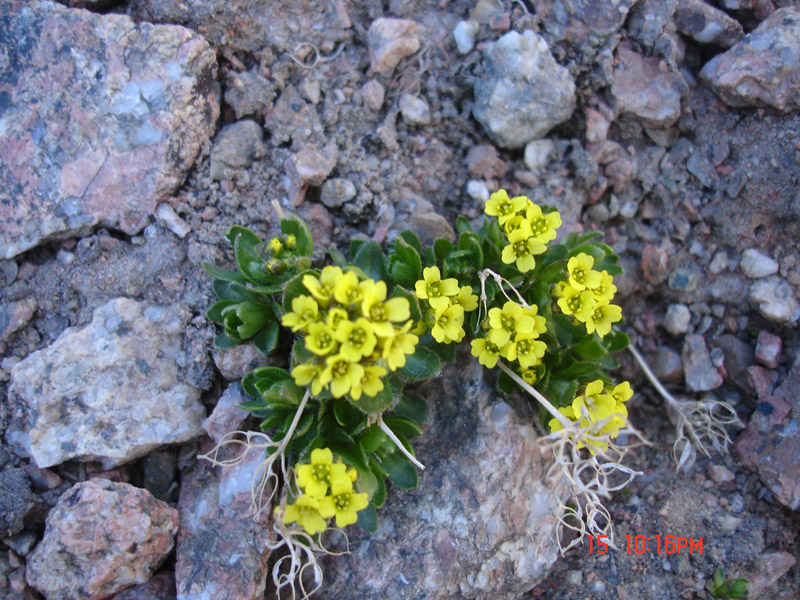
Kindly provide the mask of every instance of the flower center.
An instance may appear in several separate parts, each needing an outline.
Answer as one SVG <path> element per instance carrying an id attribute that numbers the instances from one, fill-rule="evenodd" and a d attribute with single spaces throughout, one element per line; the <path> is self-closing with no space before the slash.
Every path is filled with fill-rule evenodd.
<path id="1" fill-rule="evenodd" d="M 540 235 L 546 232 L 548 228 L 547 222 L 546 218 L 542 217 L 535 221 L 532 225 L 532 232 L 536 235 Z"/>
<path id="2" fill-rule="evenodd" d="M 342 360 L 335 363 L 332 368 L 333 373 L 336 378 L 341 378 L 347 375 L 349 368 L 349 362 Z"/>
<path id="3" fill-rule="evenodd" d="M 351 500 L 351 494 L 348 493 L 344 494 L 339 494 L 334 497 L 334 502 L 337 510 L 341 511 L 345 510 L 350 506 Z"/>
<path id="4" fill-rule="evenodd" d="M 580 310 L 582 302 L 580 296 L 576 296 L 570 299 L 569 299 L 567 304 L 572 312 L 576 312 Z"/>
<path id="5" fill-rule="evenodd" d="M 312 310 L 307 310 L 302 313 L 303 320 L 309 321 L 313 320 L 314 316 L 314 314 Z"/>
<path id="6" fill-rule="evenodd" d="M 316 481 L 327 484 L 331 483 L 330 482 L 330 467 L 327 465 L 323 465 L 319 464 L 317 465 L 313 465 L 312 471 L 313 477 Z"/>
<path id="7" fill-rule="evenodd" d="M 374 321 L 379 322 L 386 321 L 386 312 L 383 306 L 379 305 L 374 305 L 370 310 L 370 318 Z"/>
<path id="8" fill-rule="evenodd" d="M 441 295 L 440 282 L 432 282 L 427 284 L 426 289 L 428 297 L 431 298 L 440 297 Z"/>
<path id="9" fill-rule="evenodd" d="M 504 215 L 508 215 L 513 213 L 513 205 L 510 201 L 506 201 L 499 204 L 498 207 L 499 212 Z"/>
<path id="10" fill-rule="evenodd" d="M 521 340 L 517 342 L 517 353 L 521 355 L 527 355 L 530 351 L 530 344 L 528 340 Z"/>
<path id="11" fill-rule="evenodd" d="M 510 315 L 505 315 L 505 314 L 501 316 L 501 324 L 503 328 L 513 334 L 515 330 L 515 319 Z"/>
<path id="12" fill-rule="evenodd" d="M 326 333 L 322 333 L 317 336 L 317 342 L 320 348 L 326 348 L 331 345 L 332 339 L 330 335 Z"/>
<path id="13" fill-rule="evenodd" d="M 585 276 L 585 271 L 582 269 L 575 269 L 573 272 L 573 278 L 580 283 L 584 282 Z"/>
<path id="14" fill-rule="evenodd" d="M 522 240 L 514 243 L 513 248 L 514 253 L 518 256 L 523 256 L 528 254 L 528 245 L 526 241 Z"/>
<path id="15" fill-rule="evenodd" d="M 348 338 L 351 345 L 356 346 L 362 346 L 366 338 L 366 334 L 363 329 L 357 328 L 353 329 Z"/>

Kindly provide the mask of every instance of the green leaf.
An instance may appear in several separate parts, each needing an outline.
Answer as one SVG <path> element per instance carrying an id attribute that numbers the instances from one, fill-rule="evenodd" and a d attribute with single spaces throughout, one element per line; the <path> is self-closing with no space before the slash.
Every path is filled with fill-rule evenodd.
<path id="1" fill-rule="evenodd" d="M 378 530 L 378 520 L 377 513 L 374 506 L 371 504 L 357 513 L 357 524 L 365 531 L 369 533 L 376 533 Z"/>
<path id="2" fill-rule="evenodd" d="M 278 425 L 282 421 L 286 419 L 282 412 L 275 411 L 261 421 L 260 425 L 261 431 L 266 431 Z"/>
<path id="3" fill-rule="evenodd" d="M 305 222 L 294 214 L 286 218 L 282 219 L 280 225 L 282 233 L 289 235 L 294 235 L 297 241 L 297 248 L 291 252 L 298 255 L 311 257 L 313 253 L 313 241 L 312 236 Z"/>
<path id="4" fill-rule="evenodd" d="M 365 430 L 359 438 L 359 444 L 364 452 L 368 454 L 375 451 L 386 438 L 386 435 L 378 425 L 374 424 Z"/>
<path id="5" fill-rule="evenodd" d="M 396 255 L 394 254 L 389 256 L 387 266 L 388 273 L 394 281 L 403 286 L 411 287 L 419 278 L 414 268 L 401 259 Z"/>
<path id="6" fill-rule="evenodd" d="M 615 353 L 628 347 L 630 340 L 627 334 L 622 331 L 613 328 L 603 339 L 603 344 L 609 353 Z"/>
<path id="7" fill-rule="evenodd" d="M 391 389 L 384 379 L 384 388 L 374 396 L 369 396 L 364 393 L 359 400 L 354 400 L 347 396 L 348 401 L 356 408 L 364 413 L 369 415 L 380 414 L 390 408 L 394 400 Z"/>
<path id="8" fill-rule="evenodd" d="M 384 420 L 384 423 L 395 433 L 401 434 L 408 438 L 421 436 L 423 433 L 422 429 L 412 420 L 402 417 L 387 415 Z"/>
<path id="9" fill-rule="evenodd" d="M 437 262 L 443 262 L 446 257 L 454 248 L 453 243 L 446 239 L 440 238 L 435 240 L 433 246 L 434 250 L 434 254 Z"/>
<path id="10" fill-rule="evenodd" d="M 418 237 L 411 230 L 405 230 L 398 235 L 398 239 L 399 237 L 416 250 L 419 256 L 422 256 L 423 252 L 422 246 L 420 241 Z"/>
<path id="11" fill-rule="evenodd" d="M 579 383 L 574 380 L 570 380 L 558 379 L 551 377 L 548 381 L 544 394 L 551 402 L 557 408 L 565 407 L 571 404 L 579 387 Z"/>
<path id="12" fill-rule="evenodd" d="M 430 419 L 430 412 L 427 403 L 423 400 L 415 396 L 403 395 L 393 409 L 393 414 L 401 415 L 410 419 L 421 425 L 427 423 Z"/>
<path id="13" fill-rule="evenodd" d="M 222 324 L 223 322 L 222 310 L 231 306 L 236 305 L 239 301 L 231 300 L 220 300 L 211 306 L 206 313 L 206 317 L 211 321 L 218 324 Z"/>
<path id="14" fill-rule="evenodd" d="M 489 238 L 497 249 L 503 248 L 506 244 L 504 233 L 500 226 L 497 218 L 486 216 L 484 218 L 484 227 Z"/>
<path id="15" fill-rule="evenodd" d="M 575 362 L 564 369 L 552 373 L 556 378 L 567 380 L 567 379 L 580 380 L 601 378 L 601 369 L 597 363 L 589 362 Z"/>
<path id="16" fill-rule="evenodd" d="M 383 456 L 380 465 L 388 474 L 389 478 L 396 487 L 403 489 L 413 489 L 417 487 L 419 482 L 416 468 L 398 451 Z"/>
<path id="17" fill-rule="evenodd" d="M 431 350 L 419 345 L 415 348 L 415 353 L 406 357 L 406 365 L 397 371 L 404 376 L 413 381 L 431 378 L 439 374 L 441 370 L 441 364 L 438 356 Z"/>
<path id="18" fill-rule="evenodd" d="M 277 321 L 273 320 L 268 323 L 255 337 L 253 341 L 255 346 L 262 354 L 267 355 L 271 354 L 277 347 L 280 327 Z"/>
<path id="19" fill-rule="evenodd" d="M 347 263 L 345 256 L 335 247 L 331 247 L 329 250 L 330 255 L 333 263 L 341 268 L 345 268 Z"/>
<path id="20" fill-rule="evenodd" d="M 468 219 L 464 215 L 459 215 L 456 220 L 455 227 L 456 231 L 459 235 L 468 232 L 472 233 L 473 231 L 472 227 Z"/>
<path id="21" fill-rule="evenodd" d="M 246 282 L 247 278 L 242 275 L 239 271 L 229 270 L 217 267 L 209 263 L 203 262 L 202 265 L 205 271 L 215 278 L 220 280 L 232 282 Z"/>
<path id="22" fill-rule="evenodd" d="M 386 486 L 383 475 L 373 468 L 373 472 L 376 476 L 377 488 L 372 498 L 371 505 L 377 508 L 383 507 L 386 497 Z M 375 461 L 370 460 L 371 468 Z"/>
<path id="23" fill-rule="evenodd" d="M 260 411 L 267 410 L 270 406 L 262 399 L 257 399 L 259 400 L 254 400 L 242 402 L 237 405 L 243 410 L 252 411 Z"/>
<path id="24" fill-rule="evenodd" d="M 440 361 L 451 363 L 455 358 L 456 343 L 445 344 L 441 344 L 434 341 L 434 342 L 425 345 L 425 347 L 431 350 L 439 357 Z"/>
<path id="25" fill-rule="evenodd" d="M 607 354 L 606 349 L 597 336 L 592 335 L 588 335 L 573 347 L 573 351 L 580 359 L 587 360 L 598 360 Z"/>
<path id="26" fill-rule="evenodd" d="M 229 349 L 234 347 L 240 343 L 239 341 L 232 339 L 224 334 L 218 334 L 214 339 L 213 345 L 217 349 Z"/>
<path id="27" fill-rule="evenodd" d="M 258 236 L 250 230 L 239 226 L 233 226 L 229 232 L 229 236 L 235 232 L 235 236 L 232 241 L 234 248 L 234 253 L 238 269 L 248 280 L 257 283 L 269 283 L 269 278 L 261 269 L 266 257 L 259 250 L 262 246 L 262 242 Z"/>
<path id="28" fill-rule="evenodd" d="M 357 428 L 358 424 L 364 417 L 362 413 L 356 409 L 344 398 L 339 398 L 334 400 L 333 405 L 333 413 L 336 420 L 339 425 L 346 428 L 351 431 Z"/>
<path id="29" fill-rule="evenodd" d="M 354 257 L 362 245 L 367 242 L 367 240 L 359 239 L 351 239 L 349 249 L 350 255 Z"/>
<path id="30" fill-rule="evenodd" d="M 497 386 L 500 392 L 505 396 L 509 396 L 516 388 L 516 383 L 504 372 L 502 372 L 498 375 Z"/>
<path id="31" fill-rule="evenodd" d="M 362 244 L 354 256 L 353 264 L 361 269 L 368 277 L 377 281 L 383 278 L 384 264 L 384 255 L 379 245 L 373 241 L 369 241 Z"/>

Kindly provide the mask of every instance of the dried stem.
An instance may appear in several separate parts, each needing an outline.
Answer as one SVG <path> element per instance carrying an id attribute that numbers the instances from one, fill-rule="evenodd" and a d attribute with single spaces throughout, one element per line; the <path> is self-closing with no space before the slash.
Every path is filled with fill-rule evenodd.
<path id="1" fill-rule="evenodd" d="M 728 402 L 707 399 L 700 401 L 678 400 L 663 386 L 632 342 L 628 348 L 642 370 L 669 407 L 677 416 L 676 430 L 677 436 L 672 450 L 677 469 L 689 469 L 696 460 L 697 450 L 710 457 L 709 446 L 721 454 L 728 452 L 728 446 L 733 442 L 725 427 L 730 425 L 744 427 L 733 408 Z"/>
<path id="2" fill-rule="evenodd" d="M 378 415 L 376 422 L 382 430 L 391 440 L 402 453 L 417 467 L 421 470 L 425 470 L 425 466 L 414 457 L 405 447 L 390 428 L 387 426 L 383 420 L 382 415 Z"/>
<path id="3" fill-rule="evenodd" d="M 526 382 L 516 373 L 502 362 L 498 360 L 498 367 L 510 377 L 519 385 L 530 394 L 565 428 L 569 428 L 573 426 L 573 422 L 566 417 L 551 404 L 547 398 L 546 398 L 534 388 Z"/>

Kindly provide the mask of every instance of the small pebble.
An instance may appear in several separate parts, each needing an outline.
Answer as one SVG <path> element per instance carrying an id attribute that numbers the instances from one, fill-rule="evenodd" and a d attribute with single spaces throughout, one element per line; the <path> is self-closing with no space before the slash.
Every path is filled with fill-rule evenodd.
<path id="1" fill-rule="evenodd" d="M 759 279 L 777 272 L 779 267 L 778 263 L 768 256 L 753 248 L 744 251 L 740 267 L 747 277 L 754 279 Z"/>
<path id="2" fill-rule="evenodd" d="M 761 330 L 759 333 L 755 353 L 755 360 L 759 363 L 771 369 L 777 368 L 779 363 L 782 349 L 782 341 L 781 337 L 772 334 L 765 330 Z"/>
<path id="3" fill-rule="evenodd" d="M 399 102 L 399 107 L 404 121 L 410 125 L 428 125 L 431 121 L 430 109 L 427 102 L 424 98 L 408 93 L 401 95 Z"/>
<path id="4" fill-rule="evenodd" d="M 530 141 L 525 147 L 524 156 L 524 162 L 527 168 L 535 171 L 546 167 L 555 148 L 553 141 L 548 139 Z"/>
<path id="5" fill-rule="evenodd" d="M 180 217 L 176 213 L 171 205 L 166 203 L 161 203 L 156 209 L 155 214 L 158 220 L 162 222 L 168 229 L 177 235 L 182 239 L 186 237 L 191 230 L 191 227 Z"/>
<path id="6" fill-rule="evenodd" d="M 361 89 L 361 95 L 365 105 L 370 109 L 374 111 L 379 111 L 383 104 L 385 96 L 385 87 L 376 80 L 370 80 L 364 84 Z"/>
<path id="7" fill-rule="evenodd" d="M 468 180 L 466 190 L 468 195 L 477 202 L 484 203 L 488 200 L 490 196 L 488 188 L 482 181 L 474 180 Z"/>
<path id="8" fill-rule="evenodd" d="M 670 333 L 677 336 L 684 334 L 688 331 L 691 314 L 687 306 L 682 304 L 671 304 L 668 308 L 664 321 L 664 328 Z"/>
<path id="9" fill-rule="evenodd" d="M 63 249 L 59 249 L 56 255 L 56 257 L 62 264 L 66 266 L 75 261 L 76 255 L 72 252 Z"/>
<path id="10" fill-rule="evenodd" d="M 715 465 L 713 464 L 709 466 L 708 472 L 710 479 L 716 483 L 726 483 L 735 479 L 735 475 L 726 467 L 722 465 Z"/>
<path id="11" fill-rule="evenodd" d="M 477 34 L 479 26 L 473 21 L 460 21 L 453 30 L 453 36 L 455 40 L 458 51 L 462 55 L 467 54 L 474 48 L 475 42 L 475 35 Z"/>
<path id="12" fill-rule="evenodd" d="M 728 268 L 729 263 L 727 253 L 724 251 L 718 251 L 714 256 L 708 268 L 712 274 L 719 274 L 724 270 Z"/>

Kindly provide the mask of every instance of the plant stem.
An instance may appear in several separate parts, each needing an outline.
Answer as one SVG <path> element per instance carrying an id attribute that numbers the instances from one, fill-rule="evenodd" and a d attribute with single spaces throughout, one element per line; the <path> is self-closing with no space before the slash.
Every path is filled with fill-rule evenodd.
<path id="1" fill-rule="evenodd" d="M 635 347 L 634 343 L 632 340 L 628 347 L 629 350 L 651 383 L 668 404 L 674 406 L 680 404 L 680 403 L 662 384 L 652 371 L 642 356 Z"/>
<path id="2" fill-rule="evenodd" d="M 510 377 L 526 391 L 530 394 L 565 428 L 570 428 L 574 424 L 561 413 L 539 392 L 520 377 L 512 370 L 499 360 L 497 366 Z"/>
<path id="3" fill-rule="evenodd" d="M 416 459 L 405 447 L 390 428 L 385 423 L 383 420 L 382 415 L 379 415 L 376 422 L 383 431 L 392 441 L 403 454 L 416 466 L 421 470 L 425 470 L 425 466 Z"/>
<path id="4" fill-rule="evenodd" d="M 285 462 L 285 449 L 291 441 L 292 436 L 304 411 L 306 405 L 310 397 L 310 388 L 306 388 L 305 393 L 299 405 L 292 422 L 286 434 L 277 449 L 276 454 L 280 454 L 281 458 L 281 464 L 284 474 L 286 473 Z"/>

